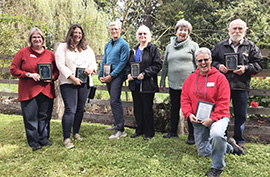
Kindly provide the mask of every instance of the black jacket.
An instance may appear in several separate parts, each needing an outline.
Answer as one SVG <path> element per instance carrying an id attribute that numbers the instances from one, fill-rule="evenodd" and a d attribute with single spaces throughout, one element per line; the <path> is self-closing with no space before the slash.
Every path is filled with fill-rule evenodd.
<path id="1" fill-rule="evenodd" d="M 231 71 L 228 71 L 225 75 L 229 82 L 231 90 L 239 90 L 248 91 L 249 89 L 250 84 L 251 76 L 256 74 L 262 71 L 262 58 L 261 53 L 258 47 L 251 41 L 246 38 L 244 38 L 244 40 L 242 44 L 241 43 L 238 49 L 239 57 L 238 65 L 244 65 L 246 70 L 244 74 L 240 75 L 235 74 Z M 213 59 L 212 65 L 218 69 L 220 64 L 224 64 L 225 66 L 225 60 L 224 53 L 234 53 L 234 50 L 229 43 L 229 38 L 218 43 L 212 50 L 212 61 Z"/>
<path id="2" fill-rule="evenodd" d="M 140 59 L 140 73 L 144 73 L 144 78 L 140 83 L 140 92 L 149 93 L 159 92 L 157 81 L 157 75 L 161 69 L 162 67 L 160 56 L 158 49 L 155 44 L 149 42 L 147 46 L 143 50 L 143 52 Z M 131 72 L 131 63 L 136 61 L 135 60 L 135 55 L 136 51 L 139 46 L 138 44 L 137 46 L 130 50 L 129 59 L 127 63 L 126 71 L 127 75 L 132 73 Z M 131 91 L 135 91 L 135 80 L 131 81 L 129 81 L 129 88 Z"/>

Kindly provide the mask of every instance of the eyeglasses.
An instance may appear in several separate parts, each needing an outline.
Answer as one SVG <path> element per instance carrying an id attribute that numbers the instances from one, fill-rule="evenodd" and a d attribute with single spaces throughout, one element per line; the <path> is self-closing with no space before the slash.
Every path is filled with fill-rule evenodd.
<path id="1" fill-rule="evenodd" d="M 120 30 L 120 28 L 110 28 L 110 31 L 116 31 Z"/>
<path id="2" fill-rule="evenodd" d="M 137 33 L 140 35 L 144 34 L 146 37 L 147 33 Z"/>
<path id="3" fill-rule="evenodd" d="M 209 61 L 209 58 L 203 58 L 205 59 L 201 59 L 197 60 L 198 63 L 202 63 L 202 61 L 207 62 Z"/>

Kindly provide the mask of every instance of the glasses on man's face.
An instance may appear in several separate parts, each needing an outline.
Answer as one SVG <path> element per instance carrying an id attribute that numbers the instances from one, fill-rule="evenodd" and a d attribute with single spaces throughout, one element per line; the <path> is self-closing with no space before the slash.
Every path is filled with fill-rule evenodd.
<path id="1" fill-rule="evenodd" d="M 137 33 L 140 35 L 145 35 L 146 37 L 147 33 Z"/>
<path id="2" fill-rule="evenodd" d="M 201 59 L 197 60 L 198 63 L 202 63 L 204 60 L 204 62 L 208 62 L 209 60 L 209 58 L 203 58 L 205 59 Z"/>
<path id="3" fill-rule="evenodd" d="M 110 28 L 110 31 L 118 31 L 120 29 L 118 28 Z"/>

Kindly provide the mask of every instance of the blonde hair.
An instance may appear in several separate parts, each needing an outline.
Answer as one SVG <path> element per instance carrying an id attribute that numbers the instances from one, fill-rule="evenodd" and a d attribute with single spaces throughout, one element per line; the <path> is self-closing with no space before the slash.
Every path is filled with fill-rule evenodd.
<path id="1" fill-rule="evenodd" d="M 31 28 L 29 33 L 27 43 L 28 41 L 28 45 L 32 47 L 31 38 L 32 40 L 32 35 L 36 32 L 38 32 L 42 38 L 43 42 L 42 43 L 43 46 L 45 42 L 45 40 L 44 36 L 42 32 L 39 28 L 35 27 L 34 27 L 32 28 Z"/>

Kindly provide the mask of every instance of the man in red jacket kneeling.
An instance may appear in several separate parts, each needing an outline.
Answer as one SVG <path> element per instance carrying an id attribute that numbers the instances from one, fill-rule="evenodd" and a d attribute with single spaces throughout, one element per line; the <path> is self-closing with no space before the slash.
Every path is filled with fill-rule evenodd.
<path id="1" fill-rule="evenodd" d="M 195 53 L 197 68 L 195 72 L 186 79 L 183 85 L 181 99 L 181 108 L 185 117 L 191 121 L 194 127 L 194 137 L 198 153 L 203 156 L 211 156 L 212 162 L 210 171 L 205 175 L 219 177 L 225 166 L 225 153 L 235 153 L 239 155 L 244 154 L 244 150 L 236 144 L 235 139 L 230 138 L 227 143 L 225 134 L 230 118 L 230 113 L 229 109 L 230 103 L 230 87 L 226 77 L 215 68 L 210 66 L 212 62 L 211 51 L 207 48 L 200 48 Z"/>

